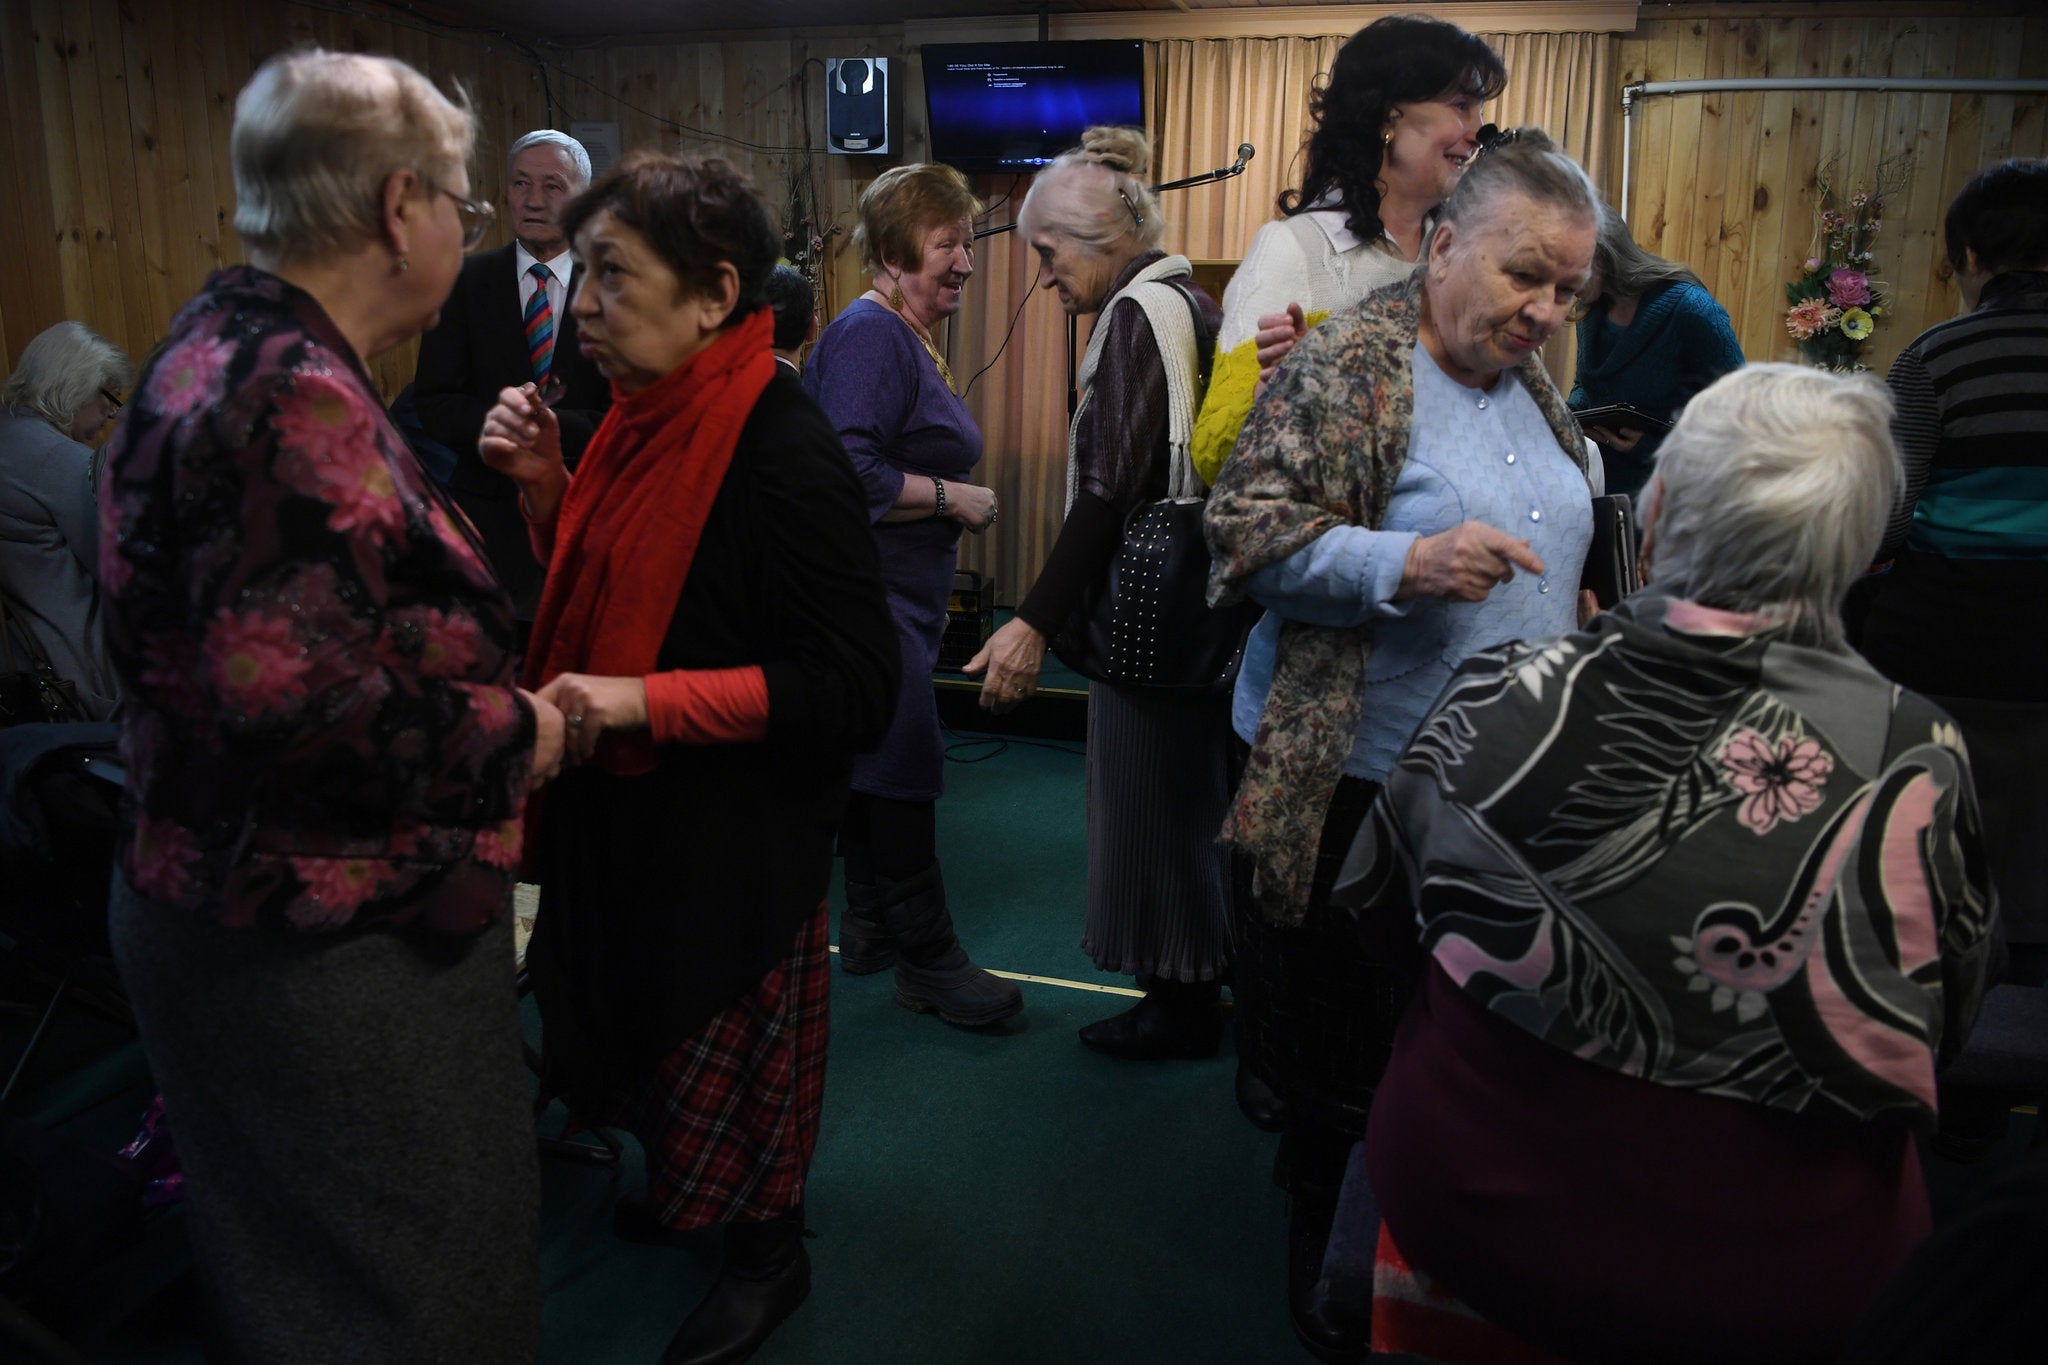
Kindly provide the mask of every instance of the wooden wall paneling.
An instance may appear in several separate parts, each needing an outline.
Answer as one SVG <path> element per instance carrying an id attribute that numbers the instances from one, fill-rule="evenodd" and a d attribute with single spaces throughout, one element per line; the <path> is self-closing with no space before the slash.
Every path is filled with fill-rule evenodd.
<path id="1" fill-rule="evenodd" d="M 1945 150 L 1951 139 L 1950 123 L 1967 97 L 1943 92 L 1896 98 L 1903 121 L 1897 135 L 1897 149 L 1913 154 L 1912 180 L 1897 200 L 1887 206 L 1876 244 L 1880 277 L 1892 283 L 1894 297 L 1902 290 L 1920 303 L 1920 314 L 1939 316 L 1939 304 L 1946 292 L 1936 274 L 1936 262 L 1941 258 L 1940 231 L 1950 194 L 1946 186 Z M 1963 21 L 1948 19 L 1928 23 L 1914 39 L 1921 74 L 1956 71 Z M 1881 324 L 1868 351 L 1872 366 L 1882 373 L 1915 333 Z M 1973 148 L 1981 138 L 1973 132 L 1962 139 Z"/>
<path id="2" fill-rule="evenodd" d="M 159 110 L 171 107 L 158 88 L 158 62 L 152 58 L 148 32 L 135 20 L 132 8 L 119 10 L 123 76 L 128 99 L 126 132 L 136 185 L 135 204 L 141 234 L 131 253 L 140 261 L 150 320 L 148 336 L 160 335 L 190 292 L 176 290 L 171 275 L 169 251 L 168 201 L 164 129 L 175 123 L 175 112 L 166 119 Z M 141 334 L 131 334 L 127 342 L 132 348 Z"/>
<path id="3" fill-rule="evenodd" d="M 77 12 L 89 15 L 93 55 L 93 94 L 98 103 L 97 137 L 91 153 L 104 167 L 109 207 L 107 254 L 111 259 L 124 346 L 138 362 L 163 328 L 154 311 L 152 285 L 142 249 L 144 231 L 129 112 L 130 91 L 123 49 L 122 19 L 118 0 L 91 0 L 90 5 L 79 4 Z"/>
<path id="4" fill-rule="evenodd" d="M 72 108 L 72 74 L 60 0 L 34 0 L 31 10 L 37 38 L 34 45 L 36 84 L 40 97 L 37 123 L 29 125 L 44 143 L 62 309 L 62 317 L 93 323 L 92 265 L 86 241 L 89 234 Z"/>
<path id="5" fill-rule="evenodd" d="M 2048 100 L 2030 95 L 2018 111 L 2015 119 L 2010 156 L 2038 157 L 2048 154 Z M 2027 25 L 2021 71 L 2035 76 L 2048 71 L 2048 20 L 2036 13 Z"/>
<path id="6" fill-rule="evenodd" d="M 1746 284 L 1739 311 L 1752 322 L 1752 334 L 1764 334 L 1767 324 L 1775 331 L 1775 319 L 1784 306 L 1782 282 L 1765 263 L 1788 258 L 1787 235 L 1798 235 L 1801 205 L 1796 182 L 1804 176 L 1792 170 L 1796 93 L 1789 91 L 1772 91 L 1750 97 L 1758 110 L 1757 153 L 1748 213 Z M 1765 75 L 1790 77 L 1801 74 L 1800 47 L 1806 24 L 1790 17 L 1763 20 Z"/>
<path id="7" fill-rule="evenodd" d="M 1720 277 L 1722 258 L 1720 234 L 1730 163 L 1733 158 L 1730 101 L 1728 92 L 1710 91 L 1698 96 L 1701 123 L 1695 144 L 1697 161 L 1694 175 L 1689 232 L 1680 241 L 1684 251 L 1680 258 L 1690 260 L 1708 291 L 1721 296 Z M 1731 40 L 1731 24 L 1715 20 L 1706 25 L 1706 77 L 1720 77 L 1732 62 L 1727 53 Z M 1669 173 L 1683 178 L 1687 163 L 1680 159 L 1682 149 L 1675 139 Z"/>
<path id="8" fill-rule="evenodd" d="M 123 300 L 118 244 L 115 240 L 113 187 L 99 91 L 105 79 L 96 44 L 93 18 L 89 6 L 74 3 L 60 6 L 54 20 L 61 26 L 70 140 L 67 156 L 75 165 L 77 175 L 78 247 L 87 262 L 91 293 L 70 300 L 73 317 L 112 339 L 128 330 Z"/>

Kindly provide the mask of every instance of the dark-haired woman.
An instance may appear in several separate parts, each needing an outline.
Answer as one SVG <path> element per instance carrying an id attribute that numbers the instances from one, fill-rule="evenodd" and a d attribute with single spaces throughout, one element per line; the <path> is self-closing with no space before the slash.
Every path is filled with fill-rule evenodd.
<path id="1" fill-rule="evenodd" d="M 718 1282 L 671 1342 L 667 1362 L 743 1360 L 809 1292 L 801 1205 L 822 1102 L 828 983 L 824 895 L 853 752 L 883 734 L 896 681 L 896 650 L 859 483 L 830 424 L 773 355 L 765 290 L 781 241 L 765 203 L 730 163 L 639 154 L 567 207 L 563 222 L 587 271 L 572 303 L 584 349 L 613 384 L 615 402 L 571 479 L 561 460 L 555 419 L 528 387 L 506 391 L 484 425 L 483 456 L 517 482 L 549 569 L 527 660 L 528 681 L 565 714 L 572 770 L 534 819 L 543 902 L 529 961 L 544 1023 L 548 1068 L 582 1119 L 634 1129 L 647 1151 L 648 1200 L 621 1205 L 617 1226 L 629 1236 L 721 1225 L 726 1259 Z"/>
<path id="2" fill-rule="evenodd" d="M 1442 20 L 1404 14 L 1379 19 L 1358 32 L 1341 47 L 1325 87 L 1311 95 L 1305 181 L 1279 196 L 1280 219 L 1261 228 L 1225 291 L 1214 369 L 1194 438 L 1194 467 L 1212 485 L 1251 409 L 1256 392 L 1302 331 L 1409 272 L 1419 260 L 1429 224 L 1476 145 L 1482 106 L 1505 88 L 1508 72 L 1486 41 Z"/>
<path id="3" fill-rule="evenodd" d="M 1584 314 L 1577 324 L 1578 376 L 1568 402 L 1575 411 L 1623 403 L 1668 422 L 1691 397 L 1746 362 L 1729 317 L 1688 266 L 1652 254 L 1637 243 L 1628 224 L 1612 206 L 1603 204 L 1594 261 L 1595 279 L 1583 297 Z M 1663 434 L 1617 423 L 1586 427 L 1586 434 L 1602 446 L 1608 493 L 1637 495 L 1648 481 Z"/>

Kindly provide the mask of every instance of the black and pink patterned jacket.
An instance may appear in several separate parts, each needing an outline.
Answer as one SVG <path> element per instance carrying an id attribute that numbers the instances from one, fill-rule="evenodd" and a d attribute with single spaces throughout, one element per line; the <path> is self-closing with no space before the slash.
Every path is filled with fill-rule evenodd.
<path id="1" fill-rule="evenodd" d="M 467 525 L 410 454 L 352 349 L 313 296 L 264 271 L 242 266 L 217 273 L 179 314 L 111 440 L 100 490 L 101 560 L 111 648 L 129 698 L 123 734 L 130 822 L 120 862 L 133 888 L 149 900 L 218 917 L 223 924 L 318 931 L 409 926 L 452 935 L 477 932 L 506 911 L 520 858 L 520 820 L 534 734 L 532 711 L 515 690 L 512 610 Z"/>

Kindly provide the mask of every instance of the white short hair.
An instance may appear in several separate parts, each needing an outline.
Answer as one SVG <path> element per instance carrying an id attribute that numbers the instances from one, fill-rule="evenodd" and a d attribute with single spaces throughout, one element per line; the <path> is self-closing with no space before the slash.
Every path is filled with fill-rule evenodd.
<path id="1" fill-rule="evenodd" d="M 62 321 L 42 331 L 25 346 L 15 368 L 0 391 L 0 405 L 39 416 L 69 435 L 78 411 L 103 389 L 118 394 L 132 385 L 137 370 L 118 346 L 77 321 Z"/>
<path id="2" fill-rule="evenodd" d="M 1841 607 L 1849 586 L 1868 568 L 1879 544 L 1901 477 L 1899 456 L 1889 431 L 1893 402 L 1882 384 L 1869 374 L 1841 375 L 1796 364 L 1758 363 L 1731 372 L 1691 399 L 1659 450 L 1654 479 L 1659 488 L 1650 581 L 1657 589 L 1707 606 L 1769 615 L 1792 626 L 1791 637 L 1804 643 L 1843 648 Z"/>
<path id="3" fill-rule="evenodd" d="M 265 62 L 239 94 L 230 147 L 238 202 L 233 224 L 252 254 L 286 264 L 355 248 L 375 236 L 381 218 L 383 187 L 392 172 L 410 168 L 431 186 L 447 187 L 466 164 L 474 141 L 475 120 L 466 103 L 452 102 L 414 68 L 394 58 L 311 49 L 278 55 Z"/>
<path id="4" fill-rule="evenodd" d="M 507 154 L 507 166 L 522 151 L 532 146 L 549 146 L 557 148 L 567 155 L 580 182 L 576 187 L 580 189 L 589 186 L 593 173 L 592 163 L 587 150 L 579 140 L 567 134 L 551 129 L 531 131 L 514 142 Z"/>
<path id="5" fill-rule="evenodd" d="M 1157 248 L 1164 240 L 1167 225 L 1156 200 L 1144 182 L 1151 163 L 1150 144 L 1143 129 L 1099 125 L 1084 131 L 1082 145 L 1061 154 L 1037 173 L 1018 216 L 1020 232 L 1027 237 L 1043 229 L 1096 252 L 1103 252 L 1133 232 L 1147 248 Z"/>

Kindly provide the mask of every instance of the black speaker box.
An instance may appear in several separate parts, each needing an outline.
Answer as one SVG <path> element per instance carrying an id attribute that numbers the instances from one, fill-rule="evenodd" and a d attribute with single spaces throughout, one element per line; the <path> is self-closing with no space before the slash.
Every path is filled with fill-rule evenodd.
<path id="1" fill-rule="evenodd" d="M 888 58 L 843 58 L 826 60 L 827 78 L 826 114 L 828 151 L 837 154 L 865 154 L 889 151 L 888 96 Z"/>

